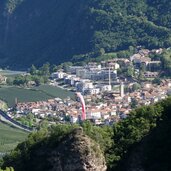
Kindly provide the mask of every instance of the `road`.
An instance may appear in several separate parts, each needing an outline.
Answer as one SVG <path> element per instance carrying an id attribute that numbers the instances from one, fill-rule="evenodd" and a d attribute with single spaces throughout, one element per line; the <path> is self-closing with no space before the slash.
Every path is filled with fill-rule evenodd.
<path id="1" fill-rule="evenodd" d="M 24 130 L 28 132 L 32 132 L 33 130 L 33 129 L 16 121 L 6 114 L 4 111 L 0 110 L 0 120 L 1 120 L 10 124 L 20 129 Z"/>

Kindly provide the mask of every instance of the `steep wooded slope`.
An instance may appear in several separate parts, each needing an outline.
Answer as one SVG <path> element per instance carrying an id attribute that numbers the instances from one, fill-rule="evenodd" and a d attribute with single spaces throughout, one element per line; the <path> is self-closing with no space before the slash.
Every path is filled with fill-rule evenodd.
<path id="1" fill-rule="evenodd" d="M 74 0 L 53 0 L 49 1 L 43 0 L 2 0 L 0 3 L 0 59 L 0 65 L 19 66 L 23 68 L 29 66 L 33 63 L 39 65 L 47 61 L 55 63 L 59 63 L 70 60 L 73 55 L 79 54 L 83 54 L 94 51 L 98 51 L 100 48 L 104 48 L 106 52 L 114 51 L 122 49 L 126 49 L 130 46 L 142 45 L 149 48 L 166 47 L 171 46 L 171 22 L 170 24 L 171 15 L 169 12 L 171 8 L 171 2 L 168 0 L 163 1 L 153 0 L 152 2 L 149 0 L 142 0 L 138 1 L 134 0 L 125 0 L 121 1 L 115 0 L 78 0 L 80 1 Z"/>
<path id="2" fill-rule="evenodd" d="M 171 139 L 169 138 L 171 135 L 171 98 L 166 101 L 162 101 L 161 105 L 163 108 L 163 114 L 161 118 L 158 121 L 157 127 L 154 129 L 138 143 L 133 145 L 129 150 L 129 151 L 121 161 L 118 166 L 117 170 L 115 171 L 136 171 L 140 170 L 149 171 L 167 171 L 171 170 Z"/>

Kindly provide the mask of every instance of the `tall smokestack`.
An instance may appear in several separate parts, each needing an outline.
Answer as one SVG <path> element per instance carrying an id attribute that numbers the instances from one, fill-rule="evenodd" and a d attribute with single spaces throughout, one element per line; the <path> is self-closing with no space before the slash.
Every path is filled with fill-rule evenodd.
<path id="1" fill-rule="evenodd" d="M 109 68 L 109 87 L 111 84 L 111 74 L 110 65 Z"/>
<path id="2" fill-rule="evenodd" d="M 124 97 L 124 86 L 123 82 L 121 82 L 120 87 L 120 96 L 123 97 Z"/>

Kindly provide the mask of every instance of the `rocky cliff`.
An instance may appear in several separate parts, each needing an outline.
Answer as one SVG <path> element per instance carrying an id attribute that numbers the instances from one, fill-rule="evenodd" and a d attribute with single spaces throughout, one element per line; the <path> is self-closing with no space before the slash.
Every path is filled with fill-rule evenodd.
<path id="1" fill-rule="evenodd" d="M 76 129 L 73 133 L 69 135 L 66 139 L 62 141 L 60 145 L 50 153 L 50 156 L 48 160 L 51 164 L 54 167 L 50 170 L 53 171 L 78 171 L 76 170 L 85 171 L 106 171 L 107 167 L 106 166 L 105 159 L 100 149 L 99 145 L 92 140 L 90 138 L 83 134 L 82 129 Z"/>

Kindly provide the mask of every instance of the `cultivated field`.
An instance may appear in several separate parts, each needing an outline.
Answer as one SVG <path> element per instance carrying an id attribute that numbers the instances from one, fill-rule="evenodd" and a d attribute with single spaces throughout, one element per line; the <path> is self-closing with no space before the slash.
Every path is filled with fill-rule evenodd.
<path id="1" fill-rule="evenodd" d="M 11 126 L 3 123 L 0 120 L 0 153 L 5 153 L 10 151 L 16 147 L 18 143 L 19 143 L 25 140 L 28 135 L 29 134 L 25 132 Z"/>
<path id="2" fill-rule="evenodd" d="M 29 89 L 20 88 L 16 87 L 1 87 L 0 90 L 0 99 L 6 102 L 7 102 L 8 106 L 10 106 L 10 107 L 15 105 L 15 100 L 17 97 L 17 101 L 20 102 L 30 102 L 35 101 L 46 100 L 50 98 L 51 98 L 53 97 L 49 95 L 40 91 Z"/>
<path id="3" fill-rule="evenodd" d="M 42 85 L 36 88 L 38 90 L 44 91 L 43 92 L 48 94 L 49 95 L 54 97 L 58 97 L 62 99 L 69 97 L 71 97 L 73 100 L 75 97 L 75 96 L 73 92 L 69 91 L 66 90 L 58 87 L 56 87 L 49 85 Z"/>
<path id="4" fill-rule="evenodd" d="M 69 96 L 72 98 L 74 98 L 74 93 L 66 90 L 64 90 L 60 88 L 47 85 L 42 85 L 42 86 L 34 88 L 35 89 L 27 89 L 15 87 L 10 87 L 4 86 L 0 87 L 0 99 L 4 101 L 8 104 L 9 107 L 11 107 L 15 105 L 15 100 L 17 97 L 17 101 L 20 102 L 29 102 L 40 101 L 49 99 L 57 97 L 62 98 L 62 99 L 67 97 Z"/>

